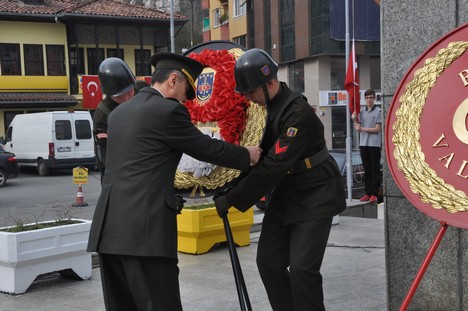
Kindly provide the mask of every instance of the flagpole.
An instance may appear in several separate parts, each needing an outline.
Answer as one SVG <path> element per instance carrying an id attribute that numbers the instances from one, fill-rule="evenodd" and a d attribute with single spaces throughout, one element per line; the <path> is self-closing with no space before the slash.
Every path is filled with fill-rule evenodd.
<path id="1" fill-rule="evenodd" d="M 352 138 L 351 118 L 349 104 L 346 108 L 346 154 L 347 172 L 346 176 L 347 186 L 348 202 L 352 202 L 352 149 L 351 142 L 352 144 L 351 136 Z M 349 0 L 345 0 L 345 40 L 346 56 L 345 54 L 346 73 L 348 69 L 348 62 L 350 54 L 349 49 L 350 38 L 349 33 Z"/>

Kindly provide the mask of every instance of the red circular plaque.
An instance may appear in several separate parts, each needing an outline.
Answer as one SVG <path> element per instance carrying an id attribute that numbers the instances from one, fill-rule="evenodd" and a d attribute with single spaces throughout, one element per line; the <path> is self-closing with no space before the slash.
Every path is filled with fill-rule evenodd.
<path id="1" fill-rule="evenodd" d="M 468 229 L 468 39 L 468 24 L 464 24 L 440 39 L 421 55 L 405 75 L 398 88 L 388 112 L 385 129 L 386 156 L 390 170 L 397 184 L 406 197 L 421 211 L 430 217 L 456 227 Z"/>

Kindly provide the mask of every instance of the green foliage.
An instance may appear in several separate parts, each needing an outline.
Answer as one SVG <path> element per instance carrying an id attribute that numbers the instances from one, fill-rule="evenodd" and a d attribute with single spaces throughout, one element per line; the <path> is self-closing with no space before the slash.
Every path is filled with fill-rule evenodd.
<path id="1" fill-rule="evenodd" d="M 78 220 L 69 219 L 67 220 L 58 220 L 47 222 L 38 222 L 31 224 L 25 224 L 20 221 L 14 226 L 0 229 L 0 231 L 9 232 L 20 232 L 36 230 L 53 227 L 74 224 L 82 222 Z"/>
<path id="2" fill-rule="evenodd" d="M 72 224 L 80 223 L 81 221 L 74 219 L 73 212 L 74 210 L 72 206 L 66 207 L 63 206 L 62 209 L 57 212 L 57 216 L 56 220 L 50 221 L 44 221 L 46 211 L 45 208 L 40 215 L 32 214 L 30 215 L 34 218 L 33 222 L 23 218 L 17 218 L 10 215 L 9 218 L 12 219 L 15 224 L 14 226 L 4 228 L 0 228 L 0 231 L 7 232 L 20 232 L 36 230 L 53 227 Z"/>

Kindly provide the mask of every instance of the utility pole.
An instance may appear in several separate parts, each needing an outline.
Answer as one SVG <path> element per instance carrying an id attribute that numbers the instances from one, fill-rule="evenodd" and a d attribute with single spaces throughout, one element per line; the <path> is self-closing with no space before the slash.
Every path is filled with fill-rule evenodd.
<path id="1" fill-rule="evenodd" d="M 191 9 L 191 17 L 190 26 L 191 24 L 190 31 L 190 46 L 193 47 L 194 43 L 194 0 L 188 0 L 190 1 Z"/>
<path id="2" fill-rule="evenodd" d="M 174 53 L 175 51 L 175 47 L 174 22 L 174 11 L 173 0 L 170 0 L 170 34 L 171 48 L 171 52 Z"/>

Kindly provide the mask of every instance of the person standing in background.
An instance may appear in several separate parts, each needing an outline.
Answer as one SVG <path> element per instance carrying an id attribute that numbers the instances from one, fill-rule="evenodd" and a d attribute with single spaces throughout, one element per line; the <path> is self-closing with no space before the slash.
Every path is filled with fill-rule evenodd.
<path id="1" fill-rule="evenodd" d="M 359 199 L 362 202 L 377 203 L 381 184 L 381 174 L 380 170 L 381 150 L 382 138 L 381 140 L 382 118 L 382 113 L 380 108 L 375 105 L 375 90 L 369 89 L 365 91 L 364 95 L 366 103 L 366 109 L 361 111 L 358 118 L 354 112 L 352 116 L 355 128 L 359 133 L 359 137 L 360 153 L 364 169 L 365 195 Z"/>

